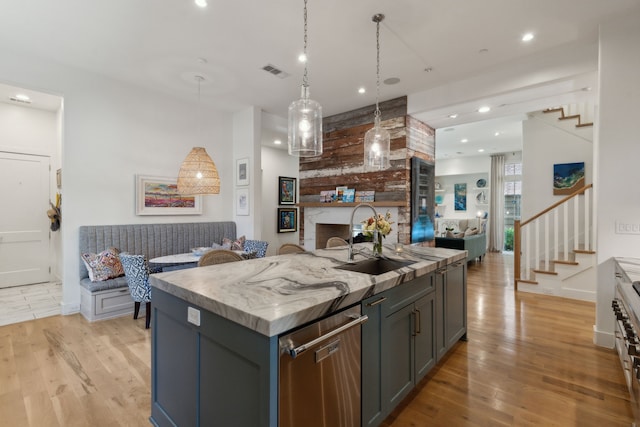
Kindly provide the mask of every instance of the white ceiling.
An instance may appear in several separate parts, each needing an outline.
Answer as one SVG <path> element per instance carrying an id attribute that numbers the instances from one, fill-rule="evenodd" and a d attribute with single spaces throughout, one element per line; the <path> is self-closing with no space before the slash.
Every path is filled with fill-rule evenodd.
<path id="1" fill-rule="evenodd" d="M 193 75 L 200 74 L 206 77 L 201 89 L 201 102 L 226 111 L 235 111 L 254 105 L 275 116 L 286 117 L 288 104 L 299 96 L 303 67 L 297 60 L 303 44 L 302 0 L 235 1 L 209 0 L 208 8 L 200 9 L 190 0 L 113 0 L 100 2 L 81 0 L 3 1 L 0 17 L 0 50 L 16 50 L 109 76 L 187 100 L 193 100 L 198 90 Z M 640 7 L 639 0 L 460 0 L 308 0 L 309 78 L 312 98 L 321 103 L 325 117 L 375 103 L 375 24 L 370 20 L 375 13 L 384 13 L 386 17 L 381 26 L 381 80 L 396 77 L 401 81 L 393 85 L 381 84 L 381 101 L 436 88 L 457 81 L 465 80 L 548 50 L 568 48 L 597 41 L 598 23 Z M 441 111 L 438 117 L 426 113 L 420 119 L 437 128 L 447 128 Z M 288 73 L 288 77 L 281 79 L 261 70 L 268 63 Z M 532 42 L 524 43 L 519 39 L 527 31 L 537 35 Z M 0 94 L 5 100 L 8 88 L 0 85 Z M 478 120 L 460 118 L 455 125 Z M 368 89 L 364 96 L 357 93 L 359 86 Z M 456 136 L 464 131 L 458 129 L 449 133 Z"/>

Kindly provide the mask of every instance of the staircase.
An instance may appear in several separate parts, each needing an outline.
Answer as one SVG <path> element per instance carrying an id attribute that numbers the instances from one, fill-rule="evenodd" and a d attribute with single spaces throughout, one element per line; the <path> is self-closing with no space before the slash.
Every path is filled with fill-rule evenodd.
<path id="1" fill-rule="evenodd" d="M 525 221 L 516 221 L 514 227 L 514 274 L 516 290 L 564 297 L 596 302 L 596 269 L 595 242 L 593 228 L 593 212 L 592 185 L 587 185 Z M 592 107 L 585 104 L 555 107 L 531 114 L 528 118 L 543 121 L 548 125 L 578 137 L 589 143 L 593 143 L 593 134 Z"/>
<path id="2" fill-rule="evenodd" d="M 516 290 L 552 295 L 595 302 L 596 298 L 596 273 L 595 268 L 596 260 L 594 248 L 594 234 L 592 230 L 592 184 L 580 189 L 526 221 L 514 221 L 514 273 Z"/>

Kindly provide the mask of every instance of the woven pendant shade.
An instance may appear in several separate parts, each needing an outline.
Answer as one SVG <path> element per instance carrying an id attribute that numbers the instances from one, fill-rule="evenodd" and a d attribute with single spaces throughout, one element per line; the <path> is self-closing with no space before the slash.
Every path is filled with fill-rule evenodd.
<path id="1" fill-rule="evenodd" d="M 179 171 L 177 185 L 179 194 L 190 195 L 195 195 L 220 194 L 220 181 L 218 172 L 214 162 L 207 153 L 205 149 L 201 147 L 194 147 L 182 163 Z"/>

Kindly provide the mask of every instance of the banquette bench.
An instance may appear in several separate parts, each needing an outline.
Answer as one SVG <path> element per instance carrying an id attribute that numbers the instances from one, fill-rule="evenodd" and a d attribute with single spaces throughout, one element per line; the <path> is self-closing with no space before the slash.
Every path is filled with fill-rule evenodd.
<path id="1" fill-rule="evenodd" d="M 210 246 L 214 243 L 221 243 L 223 238 L 236 239 L 236 223 L 231 221 L 219 222 L 146 224 L 112 225 L 82 226 L 79 229 L 79 253 L 99 253 L 110 247 L 115 247 L 121 252 L 144 255 L 149 259 L 162 256 L 190 252 L 191 248 Z M 102 281 L 92 282 L 84 263 L 80 260 L 80 277 L 81 297 L 80 310 L 83 316 L 90 321 L 112 318 L 133 313 L 134 305 L 124 276 Z"/>

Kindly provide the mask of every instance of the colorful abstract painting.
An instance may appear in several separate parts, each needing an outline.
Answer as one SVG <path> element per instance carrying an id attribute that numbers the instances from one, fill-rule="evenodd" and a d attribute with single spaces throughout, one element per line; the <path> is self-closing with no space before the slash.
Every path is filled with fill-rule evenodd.
<path id="1" fill-rule="evenodd" d="M 454 209 L 457 211 L 467 211 L 467 183 L 460 183 L 458 184 L 454 184 Z"/>
<path id="2" fill-rule="evenodd" d="M 136 192 L 136 215 L 179 215 L 202 214 L 201 196 L 189 195 L 183 195 L 178 192 L 177 185 L 177 179 L 161 177 L 137 175 Z"/>
<path id="3" fill-rule="evenodd" d="M 575 162 L 577 163 L 554 164 L 553 191 L 553 195 L 570 195 L 585 185 L 585 166 L 584 162 Z"/>

